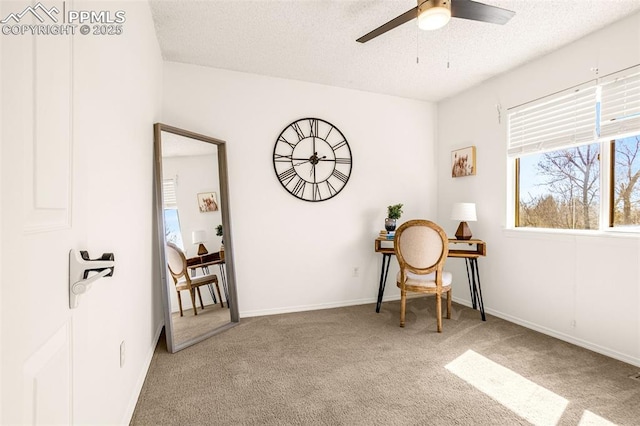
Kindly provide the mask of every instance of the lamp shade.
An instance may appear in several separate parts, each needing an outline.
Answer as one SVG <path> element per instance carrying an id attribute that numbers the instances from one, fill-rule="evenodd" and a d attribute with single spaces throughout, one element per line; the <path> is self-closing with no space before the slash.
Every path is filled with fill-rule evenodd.
<path id="1" fill-rule="evenodd" d="M 468 222 L 469 221 L 477 221 L 476 208 L 475 203 L 454 203 L 452 207 L 451 218 L 453 220 Z"/>
<path id="2" fill-rule="evenodd" d="M 206 239 L 206 231 L 202 230 L 192 231 L 192 243 L 195 244 L 203 243 Z"/>

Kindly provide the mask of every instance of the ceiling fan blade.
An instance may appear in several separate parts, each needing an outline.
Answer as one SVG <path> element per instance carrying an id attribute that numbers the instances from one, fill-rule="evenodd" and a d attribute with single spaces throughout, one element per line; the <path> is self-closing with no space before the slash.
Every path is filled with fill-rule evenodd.
<path id="1" fill-rule="evenodd" d="M 451 0 L 451 17 L 487 22 L 497 24 L 506 24 L 515 14 L 515 12 L 497 7 L 470 0 Z"/>
<path id="2" fill-rule="evenodd" d="M 418 7 L 410 10 L 384 24 L 356 40 L 357 42 L 364 43 L 386 32 L 411 20 L 417 17 Z"/>

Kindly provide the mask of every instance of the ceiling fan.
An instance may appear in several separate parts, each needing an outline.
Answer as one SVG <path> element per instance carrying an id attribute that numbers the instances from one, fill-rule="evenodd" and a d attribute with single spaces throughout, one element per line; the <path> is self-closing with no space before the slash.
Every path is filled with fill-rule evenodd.
<path id="1" fill-rule="evenodd" d="M 357 42 L 364 43 L 380 35 L 415 18 L 418 18 L 418 25 L 421 29 L 428 30 L 432 30 L 440 28 L 447 24 L 451 17 L 466 19 L 499 24 L 506 24 L 515 14 L 515 12 L 505 9 L 485 4 L 470 0 L 417 0 L 418 6 L 400 15 L 356 40 Z"/>

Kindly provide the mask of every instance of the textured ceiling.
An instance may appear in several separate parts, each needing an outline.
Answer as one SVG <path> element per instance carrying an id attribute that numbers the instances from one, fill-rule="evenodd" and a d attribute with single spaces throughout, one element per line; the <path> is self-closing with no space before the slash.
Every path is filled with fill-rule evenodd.
<path id="1" fill-rule="evenodd" d="M 516 11 L 516 15 L 504 26 L 453 18 L 444 29 L 429 32 L 418 30 L 414 20 L 364 44 L 357 43 L 355 39 L 417 5 L 414 0 L 290 0 L 284 1 L 264 0 L 256 1 L 238 0 L 180 1 L 150 0 L 159 43 L 165 60 L 304 81 L 430 101 L 441 100 L 582 37 L 640 9 L 640 0 L 487 0 L 482 2 Z"/>

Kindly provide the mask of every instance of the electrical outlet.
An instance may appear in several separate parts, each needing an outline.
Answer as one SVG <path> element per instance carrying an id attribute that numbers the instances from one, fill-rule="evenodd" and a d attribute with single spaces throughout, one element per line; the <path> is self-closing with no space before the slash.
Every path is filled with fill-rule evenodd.
<path id="1" fill-rule="evenodd" d="M 572 320 L 571 323 L 571 327 L 574 328 L 576 327 L 576 320 Z"/>
<path id="2" fill-rule="evenodd" d="M 125 363 L 125 341 L 122 341 L 120 345 L 120 365 L 121 369 L 124 365 Z"/>
<path id="3" fill-rule="evenodd" d="M 354 268 L 353 266 L 353 270 L 352 277 L 359 277 L 359 267 L 355 266 Z"/>

